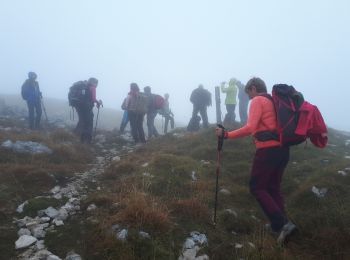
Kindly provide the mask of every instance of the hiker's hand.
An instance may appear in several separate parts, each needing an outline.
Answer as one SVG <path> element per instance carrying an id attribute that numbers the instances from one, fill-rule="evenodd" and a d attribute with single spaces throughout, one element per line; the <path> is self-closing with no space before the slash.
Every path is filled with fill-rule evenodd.
<path id="1" fill-rule="evenodd" d="M 97 109 L 98 108 L 103 107 L 103 103 L 102 100 L 100 100 L 96 102 Z"/>

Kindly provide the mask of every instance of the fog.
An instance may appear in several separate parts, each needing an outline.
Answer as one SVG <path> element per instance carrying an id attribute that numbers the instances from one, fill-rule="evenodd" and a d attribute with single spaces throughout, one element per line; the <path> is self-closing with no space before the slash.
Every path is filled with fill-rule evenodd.
<path id="1" fill-rule="evenodd" d="M 189 98 L 191 91 L 201 83 L 214 94 L 214 87 L 222 81 L 228 81 L 233 76 L 245 83 L 251 76 L 258 76 L 265 80 L 270 90 L 274 83 L 289 83 L 303 93 L 306 100 L 318 106 L 330 127 L 346 130 L 350 130 L 350 120 L 347 114 L 350 109 L 349 95 L 350 45 L 350 18 L 349 13 L 350 1 L 299 0 L 273 1 L 248 0 L 244 1 L 222 0 L 133 1 L 103 0 L 99 1 L 65 0 L 58 1 L 36 0 L 26 1 L 14 0 L 8 1 L 2 0 L 0 4 L 0 72 L 1 76 L 0 93 L 11 94 L 19 93 L 21 86 L 29 71 L 35 71 L 44 97 L 52 97 L 66 100 L 68 89 L 75 81 L 95 77 L 99 79 L 97 98 L 103 100 L 105 106 L 118 109 L 127 93 L 131 82 L 135 82 L 142 88 L 149 85 L 156 94 L 170 93 L 170 105 L 178 122 L 187 123 L 191 115 L 192 107 Z M 209 122 L 215 123 L 215 105 L 209 108 Z"/>

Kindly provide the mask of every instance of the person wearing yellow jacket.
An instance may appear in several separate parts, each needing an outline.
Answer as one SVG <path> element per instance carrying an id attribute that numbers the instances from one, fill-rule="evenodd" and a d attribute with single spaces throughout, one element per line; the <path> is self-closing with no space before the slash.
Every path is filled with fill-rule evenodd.
<path id="1" fill-rule="evenodd" d="M 221 91 L 226 94 L 225 102 L 227 113 L 225 116 L 224 122 L 230 123 L 231 124 L 235 122 L 235 108 L 237 103 L 236 99 L 237 93 L 237 85 L 236 87 L 237 80 L 233 78 L 229 81 L 228 87 L 224 85 L 227 83 L 223 82 L 221 84 Z"/>

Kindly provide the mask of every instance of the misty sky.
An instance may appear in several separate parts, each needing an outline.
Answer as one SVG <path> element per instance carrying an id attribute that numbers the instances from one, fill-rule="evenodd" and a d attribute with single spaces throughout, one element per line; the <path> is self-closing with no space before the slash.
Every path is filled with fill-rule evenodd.
<path id="1" fill-rule="evenodd" d="M 127 93 L 131 82 L 136 82 L 142 88 L 148 84 L 154 93 L 169 93 L 171 106 L 176 120 L 188 123 L 192 109 L 189 99 L 190 92 L 201 83 L 214 94 L 214 86 L 235 76 L 244 83 L 252 76 L 258 76 L 265 80 L 270 90 L 274 83 L 289 83 L 303 93 L 306 99 L 319 107 L 329 126 L 350 131 L 350 122 L 347 114 L 350 109 L 350 82 L 348 78 L 350 70 L 350 1 L 330 0 L 284 0 L 241 0 L 178 0 L 174 1 L 160 0 L 149 1 L 89 0 L 0 0 L 0 70 L 1 76 L 0 93 L 18 94 L 28 71 L 35 71 L 44 97 L 52 97 L 66 100 L 68 89 L 73 82 L 94 76 L 99 79 L 97 96 L 104 101 L 106 106 L 118 109 Z M 214 106 L 209 109 L 209 122 L 215 123 Z"/>

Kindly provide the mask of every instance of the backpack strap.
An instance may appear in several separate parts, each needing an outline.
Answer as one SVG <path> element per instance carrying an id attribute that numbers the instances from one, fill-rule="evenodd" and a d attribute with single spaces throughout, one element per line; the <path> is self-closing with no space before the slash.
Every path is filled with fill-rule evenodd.
<path id="1" fill-rule="evenodd" d="M 261 142 L 273 140 L 278 141 L 280 141 L 280 136 L 278 132 L 279 131 L 271 131 L 267 130 L 265 131 L 260 131 L 254 134 L 254 138 L 259 141 Z M 277 113 L 273 98 L 270 94 L 266 93 L 263 93 L 258 95 L 264 97 L 268 99 L 272 102 L 275 111 L 276 119 L 277 117 Z"/>

